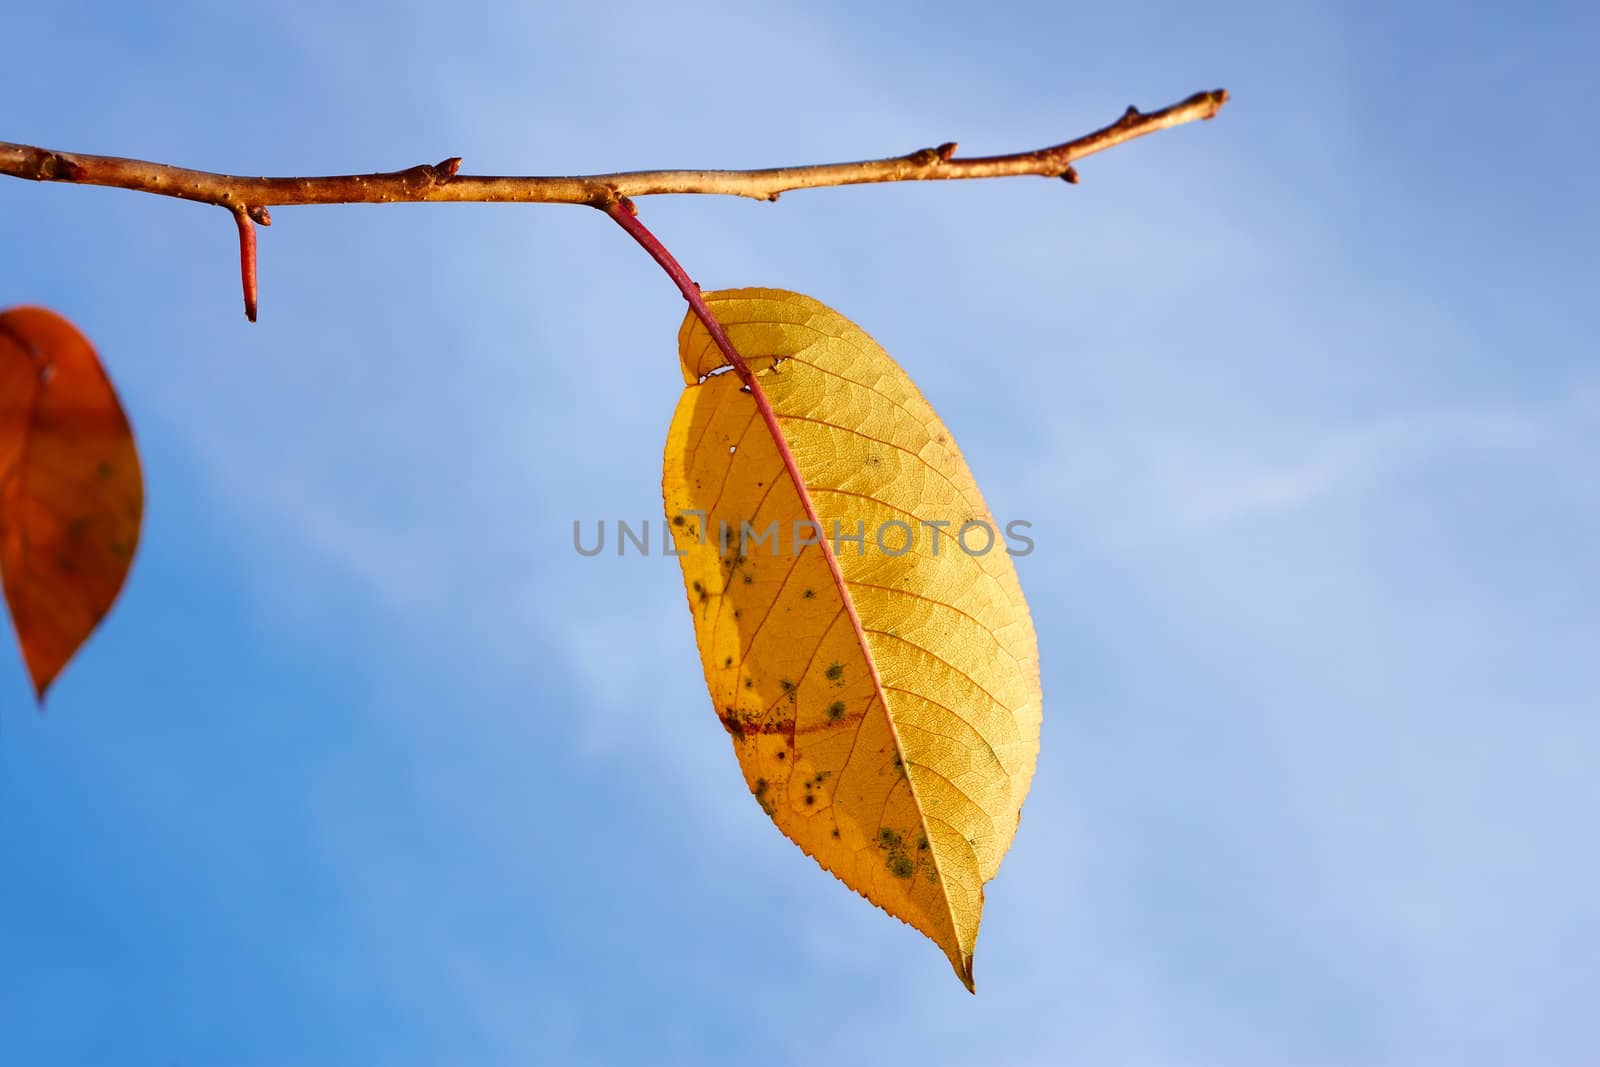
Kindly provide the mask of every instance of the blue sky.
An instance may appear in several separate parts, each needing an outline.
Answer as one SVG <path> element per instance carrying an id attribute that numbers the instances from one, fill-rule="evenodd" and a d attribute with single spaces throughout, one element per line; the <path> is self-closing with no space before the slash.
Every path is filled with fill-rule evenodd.
<path id="1" fill-rule="evenodd" d="M 1572 7 L 1242 5 L 813 6 L 777 14 L 693 6 L 79 4 L 66 1 L 0 13 L 0 138 L 245 173 L 319 173 L 402 167 L 460 154 L 473 173 L 565 173 L 659 166 L 756 166 L 893 154 L 948 140 L 980 153 L 1040 146 L 1219 84 L 1235 97 L 1221 117 L 1085 161 L 1081 186 L 1029 180 L 797 192 L 776 205 L 693 198 L 643 201 L 644 217 L 704 286 L 778 285 L 815 295 L 861 323 L 906 367 L 954 431 L 996 515 L 1033 521 L 1038 549 L 1018 564 L 1039 633 L 1045 705 L 1041 762 L 1016 843 L 989 894 L 971 998 L 931 944 L 846 891 L 778 835 L 749 798 L 707 698 L 673 561 L 575 555 L 572 519 L 657 517 L 661 446 L 680 385 L 674 341 L 682 300 L 645 256 L 599 214 L 560 206 L 401 206 L 279 209 L 262 237 L 261 323 L 241 317 L 231 221 L 220 211 L 118 191 L 0 182 L 0 306 L 42 302 L 70 316 L 97 342 L 139 433 L 149 491 L 144 542 L 121 604 L 36 715 L 16 656 L 0 654 L 0 1062 L 22 1064 L 604 1063 L 1593 1064 L 1600 1055 L 1600 840 L 1594 772 L 1600 760 L 1600 482 L 1596 141 L 1581 112 L 1600 92 L 1591 54 L 1600 19 Z"/>

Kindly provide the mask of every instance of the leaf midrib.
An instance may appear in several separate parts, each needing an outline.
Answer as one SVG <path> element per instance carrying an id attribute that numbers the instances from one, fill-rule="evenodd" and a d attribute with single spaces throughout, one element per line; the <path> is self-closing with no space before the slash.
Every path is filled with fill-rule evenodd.
<path id="1" fill-rule="evenodd" d="M 777 414 L 765 390 L 716 318 L 706 301 L 709 320 L 704 323 L 710 335 L 750 393 L 774 443 L 806 516 L 820 534 L 823 526 L 805 480 L 779 423 Z M 924 833 L 932 840 L 925 813 L 910 772 L 904 744 L 890 709 L 890 702 L 854 601 L 828 538 L 820 535 L 818 543 L 866 663 L 876 698 L 883 709 L 896 754 L 907 767 L 906 783 Z M 964 949 L 937 848 L 930 847 L 929 851 L 937 879 L 940 897 L 944 903 L 957 956 L 961 959 L 960 974 L 969 991 L 973 989 L 970 956 Z"/>

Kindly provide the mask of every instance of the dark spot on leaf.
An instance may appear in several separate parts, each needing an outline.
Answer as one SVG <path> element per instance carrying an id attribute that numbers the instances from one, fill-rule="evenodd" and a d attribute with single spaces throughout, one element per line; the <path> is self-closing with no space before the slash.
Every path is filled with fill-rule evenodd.
<path id="1" fill-rule="evenodd" d="M 910 858 L 902 853 L 890 855 L 887 863 L 890 871 L 896 878 L 907 879 L 912 877 L 915 867 Z"/>
<path id="2" fill-rule="evenodd" d="M 833 662 L 826 670 L 826 677 L 831 681 L 838 681 L 842 678 L 844 671 L 843 663 Z"/>
<path id="3" fill-rule="evenodd" d="M 845 704 L 841 701 L 836 701 L 827 708 L 827 716 L 830 721 L 837 721 L 844 716 L 846 709 Z"/>
<path id="4" fill-rule="evenodd" d="M 794 683 L 788 679 L 780 679 L 780 687 L 784 692 L 788 692 L 794 688 Z"/>
<path id="5" fill-rule="evenodd" d="M 811 806 L 815 804 L 815 796 L 808 793 L 804 798 L 804 802 L 807 806 Z"/>
<path id="6" fill-rule="evenodd" d="M 815 590 L 811 588 L 804 589 L 803 597 L 806 599 L 811 599 L 815 598 Z"/>

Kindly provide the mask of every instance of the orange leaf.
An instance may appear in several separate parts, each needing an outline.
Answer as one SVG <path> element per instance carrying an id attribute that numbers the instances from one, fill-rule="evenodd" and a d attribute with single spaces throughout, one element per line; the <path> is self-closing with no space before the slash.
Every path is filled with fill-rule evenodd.
<path id="1" fill-rule="evenodd" d="M 69 321 L 44 308 L 20 307 L 0 313 L 0 578 L 38 700 L 108 611 L 121 589 L 138 542 L 143 503 L 142 477 L 130 425 L 91 345 Z"/>

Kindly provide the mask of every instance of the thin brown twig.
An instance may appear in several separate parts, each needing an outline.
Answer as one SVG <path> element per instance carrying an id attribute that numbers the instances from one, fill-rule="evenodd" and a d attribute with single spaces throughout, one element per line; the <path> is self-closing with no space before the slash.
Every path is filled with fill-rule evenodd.
<path id="1" fill-rule="evenodd" d="M 1146 115 L 1131 107 L 1118 121 L 1083 137 L 1035 151 L 985 157 L 955 158 L 953 142 L 888 159 L 753 170 L 657 170 L 570 177 L 505 177 L 457 175 L 460 158 L 395 172 L 321 177 L 242 177 L 188 169 L 146 161 L 60 152 L 0 141 L 0 173 L 23 179 L 110 186 L 222 206 L 226 208 L 347 203 L 432 202 L 532 202 L 601 205 L 618 196 L 635 197 L 663 194 L 723 194 L 771 200 L 786 191 L 853 184 L 1034 175 L 1073 179 L 1072 162 L 1152 132 L 1214 116 L 1227 99 L 1226 90 L 1198 93 L 1175 105 Z"/>
<path id="2" fill-rule="evenodd" d="M 189 169 L 150 161 L 63 152 L 0 141 L 0 173 L 21 179 L 114 187 L 225 207 L 238 221 L 247 310 L 254 306 L 254 229 L 250 221 L 268 225 L 268 207 L 319 204 L 420 202 L 494 202 L 582 204 L 607 210 L 620 199 L 663 194 L 716 194 L 772 200 L 791 190 L 860 184 L 928 180 L 955 180 L 1034 175 L 1077 181 L 1074 161 L 1157 131 L 1213 117 L 1229 98 L 1224 89 L 1198 93 L 1161 110 L 1144 114 L 1131 107 L 1118 120 L 1085 136 L 1035 151 L 957 159 L 955 142 L 885 159 L 752 170 L 657 170 L 568 177 L 512 177 L 459 175 L 460 157 L 394 172 L 314 177 L 245 177 Z"/>

